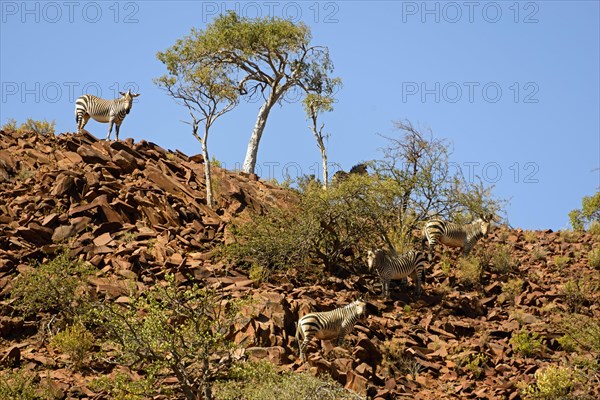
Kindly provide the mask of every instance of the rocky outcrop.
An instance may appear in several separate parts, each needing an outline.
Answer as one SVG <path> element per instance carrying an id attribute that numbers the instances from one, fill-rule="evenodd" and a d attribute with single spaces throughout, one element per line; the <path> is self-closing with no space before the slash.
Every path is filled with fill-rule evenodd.
<path id="1" fill-rule="evenodd" d="M 254 300 L 245 320 L 232 330 L 232 339 L 241 346 L 244 358 L 268 360 L 283 369 L 329 375 L 346 387 L 375 399 L 519 398 L 519 382 L 533 382 L 534 372 L 553 362 L 567 364 L 575 355 L 564 350 L 557 342 L 562 333 L 554 321 L 560 313 L 571 313 L 574 300 L 565 293 L 566 282 L 583 279 L 590 288 L 600 287 L 599 271 L 589 268 L 586 257 L 597 241 L 588 233 L 573 236 L 547 231 L 529 232 L 500 228 L 476 246 L 474 252 L 487 261 L 477 285 L 463 285 L 456 272 L 458 253 L 451 253 L 451 271 L 437 264 L 429 268 L 422 298 L 414 298 L 412 291 L 393 286 L 391 302 L 375 294 L 368 303 L 369 317 L 358 323 L 341 348 L 329 342 L 309 344 L 307 363 L 300 363 L 294 338 L 296 320 L 307 312 L 329 310 L 345 304 L 364 294 L 377 281 L 370 277 L 354 276 L 344 280 L 328 276 L 313 286 L 295 286 L 290 278 L 268 284 L 252 281 L 246 273 L 218 258 L 218 247 L 230 239 L 230 222 L 275 207 L 287 207 L 295 201 L 291 193 L 250 176 L 213 168 L 218 206 L 209 209 L 205 202 L 204 160 L 143 141 L 103 142 L 90 135 L 37 136 L 31 133 L 0 132 L 0 368 L 24 366 L 50 381 L 60 397 L 97 398 L 89 383 L 95 377 L 71 370 L 45 341 L 32 322 L 11 314 L 9 295 L 13 280 L 32 263 L 46 260 L 66 245 L 73 256 L 86 260 L 98 269 L 98 274 L 89 281 L 96 294 L 110 301 L 128 302 L 128 282 L 135 280 L 139 286 L 156 284 L 166 269 L 172 271 L 180 284 L 191 278 L 218 287 L 235 297 L 251 296 Z M 515 331 L 536 332 L 543 341 L 543 354 L 526 357 L 516 352 L 510 342 Z M 582 312 L 598 320 L 600 316 L 598 290 L 592 290 L 580 299 Z M 499 246 L 510 254 L 511 268 L 501 270 L 488 255 L 498 251 Z M 506 296 L 505 284 L 516 279 L 523 279 L 512 299 Z M 600 398 L 600 388 L 591 387 L 590 398 Z"/>

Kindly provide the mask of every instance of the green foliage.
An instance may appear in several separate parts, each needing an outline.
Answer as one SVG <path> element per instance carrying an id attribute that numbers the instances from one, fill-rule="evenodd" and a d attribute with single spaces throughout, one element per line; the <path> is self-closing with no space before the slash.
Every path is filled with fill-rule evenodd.
<path id="1" fill-rule="evenodd" d="M 148 398 L 147 394 L 156 391 L 155 386 L 158 380 L 151 374 L 138 379 L 132 379 L 132 377 L 124 373 L 118 373 L 113 377 L 102 377 L 91 382 L 90 387 L 94 391 L 107 393 L 112 400 L 144 400 Z M 167 393 L 169 394 L 167 390 L 160 390 Z"/>
<path id="2" fill-rule="evenodd" d="M 144 293 L 131 293 L 131 304 L 124 306 L 112 303 L 104 304 L 96 309 L 96 321 L 106 329 L 109 337 L 120 351 L 122 363 L 139 365 L 150 371 L 170 370 L 178 379 L 179 389 L 187 399 L 195 399 L 201 395 L 208 399 L 212 398 L 211 393 L 211 385 L 214 378 L 229 367 L 234 344 L 229 338 L 230 329 L 239 319 L 238 313 L 243 302 L 237 300 L 227 300 L 220 297 L 215 291 L 208 288 L 202 288 L 195 284 L 188 287 L 178 287 L 173 274 L 165 274 L 166 284 L 156 286 Z M 225 362 L 219 362 L 222 357 Z"/>
<path id="3" fill-rule="evenodd" d="M 273 210 L 263 216 L 255 216 L 249 223 L 235 227 L 234 233 L 238 241 L 227 249 L 229 255 L 240 261 L 273 269 L 297 268 L 302 270 L 314 260 L 318 260 L 330 269 L 346 262 L 345 258 L 349 253 L 359 257 L 368 248 L 376 246 L 389 224 L 388 212 L 385 208 L 385 184 L 373 177 L 354 174 L 327 190 L 323 190 L 316 184 L 307 186 L 305 192 L 301 194 L 299 206 L 286 210 Z"/>
<path id="4" fill-rule="evenodd" d="M 533 231 L 525 231 L 523 234 L 524 240 L 528 243 L 533 243 L 537 241 L 537 236 L 535 232 Z"/>
<path id="5" fill-rule="evenodd" d="M 574 230 L 576 231 L 566 230 L 562 230 L 560 231 L 559 232 L 559 236 L 567 243 L 576 243 L 580 239 L 581 233 L 580 231 Z"/>
<path id="6" fill-rule="evenodd" d="M 600 191 L 597 191 L 593 196 L 584 196 L 582 200 L 582 208 L 573 210 L 569 214 L 570 221 L 573 229 L 581 231 L 590 228 L 591 224 L 600 222 Z"/>
<path id="7" fill-rule="evenodd" d="M 54 400 L 59 396 L 44 383 L 40 381 L 33 372 L 17 369 L 19 370 L 0 370 L 0 400 Z"/>
<path id="8" fill-rule="evenodd" d="M 534 261 L 545 261 L 548 255 L 548 252 L 544 247 L 540 246 L 534 246 L 532 250 L 531 255 Z"/>
<path id="9" fill-rule="evenodd" d="M 500 303 L 507 301 L 512 304 L 514 304 L 514 298 L 519 295 L 523 292 L 523 288 L 524 280 L 517 278 L 509 280 L 503 284 L 502 290 L 502 294 L 498 298 Z"/>
<path id="10" fill-rule="evenodd" d="M 509 245 L 500 245 L 495 248 L 490 260 L 491 266 L 491 270 L 495 272 L 505 274 L 514 270 L 516 266 L 511 254 Z"/>
<path id="11" fill-rule="evenodd" d="M 58 333 L 53 337 L 51 343 L 60 350 L 68 355 L 73 364 L 75 369 L 79 369 L 81 366 L 86 356 L 91 349 L 94 343 L 94 337 L 82 324 L 78 323 L 67 327 L 65 330 Z"/>
<path id="12" fill-rule="evenodd" d="M 510 340 L 510 343 L 514 352 L 522 355 L 526 357 L 533 356 L 538 354 L 542 351 L 543 347 L 542 340 L 537 333 L 530 333 L 526 331 L 520 331 L 513 334 Z"/>
<path id="13" fill-rule="evenodd" d="M 10 296 L 16 299 L 14 306 L 16 310 L 26 316 L 36 315 L 40 312 L 49 312 L 72 319 L 82 312 L 82 308 L 87 304 L 84 290 L 86 279 L 94 269 L 89 263 L 79 260 L 71 260 L 67 249 L 52 260 L 40 265 L 34 265 L 15 280 L 15 284 Z"/>
<path id="14" fill-rule="evenodd" d="M 588 264 L 590 268 L 599 269 L 600 269 L 600 247 L 596 247 L 598 248 L 594 249 L 588 253 Z"/>
<path id="15" fill-rule="evenodd" d="M 596 357 L 600 356 L 600 321 L 588 316 L 580 314 L 572 314 L 563 319 L 560 325 L 565 333 L 563 337 L 558 340 L 563 347 L 571 351 L 576 351 L 581 354 L 587 354 L 591 353 L 596 355 Z"/>
<path id="16" fill-rule="evenodd" d="M 51 135 L 55 133 L 55 121 L 49 122 L 45 120 L 39 121 L 28 118 L 26 122 L 22 124 L 19 130 L 24 131 L 31 131 L 39 135 Z"/>
<path id="17" fill-rule="evenodd" d="M 382 369 L 391 377 L 401 375 L 412 374 L 413 378 L 422 370 L 422 365 L 416 361 L 414 357 L 409 356 L 405 354 L 406 345 L 404 341 L 395 337 L 390 340 L 384 342 L 381 348 L 382 359 L 381 364 Z"/>
<path id="18" fill-rule="evenodd" d="M 222 163 L 218 159 L 213 156 L 212 157 L 210 163 L 212 167 L 222 168 Z"/>
<path id="19" fill-rule="evenodd" d="M 233 368 L 227 380 L 218 381 L 215 385 L 215 400 L 295 400 L 299 399 L 308 400 L 355 400 L 364 398 L 344 388 L 329 378 L 315 377 L 307 373 L 284 372 L 280 374 L 276 372 L 272 364 L 265 362 L 249 362 L 237 366 Z"/>
<path id="20" fill-rule="evenodd" d="M 471 354 L 463 361 L 462 366 L 465 370 L 473 374 L 473 375 L 477 380 L 483 376 L 484 370 L 483 366 L 490 360 L 485 354 L 481 353 Z"/>
<path id="21" fill-rule="evenodd" d="M 16 372 L 8 371 L 0 371 L 0 400 L 32 400 L 40 398 L 36 395 L 35 375 L 31 373 L 27 373 L 21 370 L 17 370 Z"/>
<path id="22" fill-rule="evenodd" d="M 562 293 L 565 299 L 565 301 L 571 311 L 578 312 L 586 304 L 591 302 L 597 288 L 593 287 L 592 282 L 587 279 L 571 279 L 565 283 L 562 289 Z"/>
<path id="23" fill-rule="evenodd" d="M 420 227 L 422 222 L 434 216 L 462 223 L 469 222 L 476 218 L 489 214 L 497 215 L 505 207 L 506 201 L 494 198 L 491 192 L 492 188 L 484 186 L 481 180 L 475 182 L 467 181 L 460 171 L 450 164 L 451 144 L 445 140 L 434 137 L 432 131 L 424 132 L 414 127 L 409 121 L 399 121 L 395 123 L 399 133 L 398 137 L 388 137 L 388 145 L 383 148 L 383 158 L 374 162 L 373 167 L 377 175 L 392 182 L 394 209 L 393 218 L 397 230 L 401 232 L 400 237 L 410 236 L 414 230 Z"/>
<path id="24" fill-rule="evenodd" d="M 11 118 L 9 119 L 8 119 L 6 123 L 2 126 L 1 130 L 7 132 L 13 132 L 17 130 L 18 128 L 16 119 Z"/>
<path id="25" fill-rule="evenodd" d="M 557 270 L 560 271 L 564 270 L 568 265 L 571 259 L 567 256 L 555 256 L 553 260 L 553 262 Z"/>
<path id="26" fill-rule="evenodd" d="M 10 131 L 28 132 L 32 132 L 38 135 L 51 135 L 55 133 L 55 121 L 49 122 L 45 120 L 39 121 L 28 118 L 25 123 L 22 123 L 18 128 L 16 119 L 9 119 L 5 125 L 3 125 L 2 130 L 7 132 Z"/>
<path id="27" fill-rule="evenodd" d="M 552 365 L 548 365 L 545 369 L 536 371 L 535 375 L 536 381 L 534 384 L 526 386 L 522 391 L 524 398 L 528 399 L 545 400 L 564 399 L 575 387 L 581 380 L 579 375 L 570 368 Z"/>
<path id="28" fill-rule="evenodd" d="M 480 260 L 478 258 L 471 256 L 458 260 L 456 273 L 459 280 L 464 286 L 469 288 L 478 285 L 481 281 L 483 270 Z"/>

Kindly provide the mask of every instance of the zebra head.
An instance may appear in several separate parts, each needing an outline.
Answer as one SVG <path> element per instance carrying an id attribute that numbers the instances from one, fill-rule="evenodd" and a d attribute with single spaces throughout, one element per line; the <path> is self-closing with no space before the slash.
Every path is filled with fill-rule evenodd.
<path id="1" fill-rule="evenodd" d="M 375 267 L 375 265 L 380 264 L 380 261 L 384 254 L 383 255 L 383 250 L 379 249 L 375 249 L 374 251 L 370 250 L 368 251 L 367 256 L 367 263 L 369 271 L 373 271 Z"/>
<path id="2" fill-rule="evenodd" d="M 126 111 L 128 115 L 132 107 L 133 99 L 133 98 L 137 97 L 141 94 L 139 93 L 132 93 L 130 89 L 126 92 L 120 92 L 118 93 L 122 96 L 120 100 L 125 102 L 126 104 Z"/>
<path id="3" fill-rule="evenodd" d="M 492 214 L 488 214 L 479 219 L 475 222 L 479 225 L 481 233 L 482 233 L 483 237 L 487 237 L 488 233 L 489 233 L 493 226 L 493 223 L 494 217 Z"/>
<path id="4" fill-rule="evenodd" d="M 355 313 L 359 318 L 363 318 L 366 317 L 367 313 L 367 306 L 366 302 L 361 299 L 358 299 L 353 302 L 347 305 L 346 307 L 351 308 L 355 311 Z"/>

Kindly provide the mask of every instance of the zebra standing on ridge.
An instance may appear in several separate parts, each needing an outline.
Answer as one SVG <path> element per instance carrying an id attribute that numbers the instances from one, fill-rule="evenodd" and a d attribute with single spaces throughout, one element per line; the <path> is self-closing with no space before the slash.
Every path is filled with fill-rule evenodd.
<path id="1" fill-rule="evenodd" d="M 366 303 L 359 299 L 343 307 L 331 311 L 310 313 L 299 319 L 295 336 L 299 347 L 301 360 L 305 362 L 306 358 L 305 350 L 308 344 L 313 337 L 322 340 L 328 340 L 337 339 L 337 345 L 341 345 L 346 334 L 350 332 L 358 320 L 366 317 Z M 301 338 L 304 341 L 300 342 Z"/>
<path id="2" fill-rule="evenodd" d="M 481 237 L 486 237 L 492 226 L 493 215 L 489 214 L 469 224 L 461 225 L 437 219 L 432 220 L 427 222 L 423 228 L 422 247 L 428 242 L 429 252 L 429 262 L 432 262 L 433 256 L 434 248 L 438 241 L 445 245 L 452 247 L 459 247 L 463 248 L 463 255 L 467 256 L 475 244 Z"/>
<path id="3" fill-rule="evenodd" d="M 116 139 L 118 140 L 120 127 L 126 115 L 130 112 L 134 98 L 141 95 L 132 93 L 129 89 L 126 93 L 119 92 L 122 97 L 114 100 L 108 100 L 87 94 L 80 97 L 76 100 L 75 115 L 76 121 L 78 125 L 78 132 L 80 134 L 90 117 L 99 122 L 104 123 L 110 123 L 107 138 L 107 140 L 110 140 L 111 131 L 114 123 L 116 126 Z"/>
<path id="4" fill-rule="evenodd" d="M 411 250 L 399 256 L 386 254 L 385 250 L 377 249 L 373 251 L 369 250 L 367 257 L 368 266 L 370 271 L 378 276 L 382 283 L 382 294 L 389 299 L 389 285 L 391 280 L 397 280 L 402 279 L 405 281 L 409 274 L 416 287 L 415 292 L 418 297 L 422 292 L 422 286 L 425 280 L 425 275 L 426 257 L 423 252 Z"/>

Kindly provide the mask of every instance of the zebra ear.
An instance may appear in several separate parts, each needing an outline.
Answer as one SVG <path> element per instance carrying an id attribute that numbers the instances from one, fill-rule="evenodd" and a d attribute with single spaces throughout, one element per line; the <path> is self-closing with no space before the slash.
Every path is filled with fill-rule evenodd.
<path id="1" fill-rule="evenodd" d="M 132 97 L 136 97 L 140 96 L 140 93 L 132 93 L 131 95 Z"/>
<path id="2" fill-rule="evenodd" d="M 123 92 L 119 92 L 119 93 L 121 96 L 125 96 L 127 94 Z"/>

